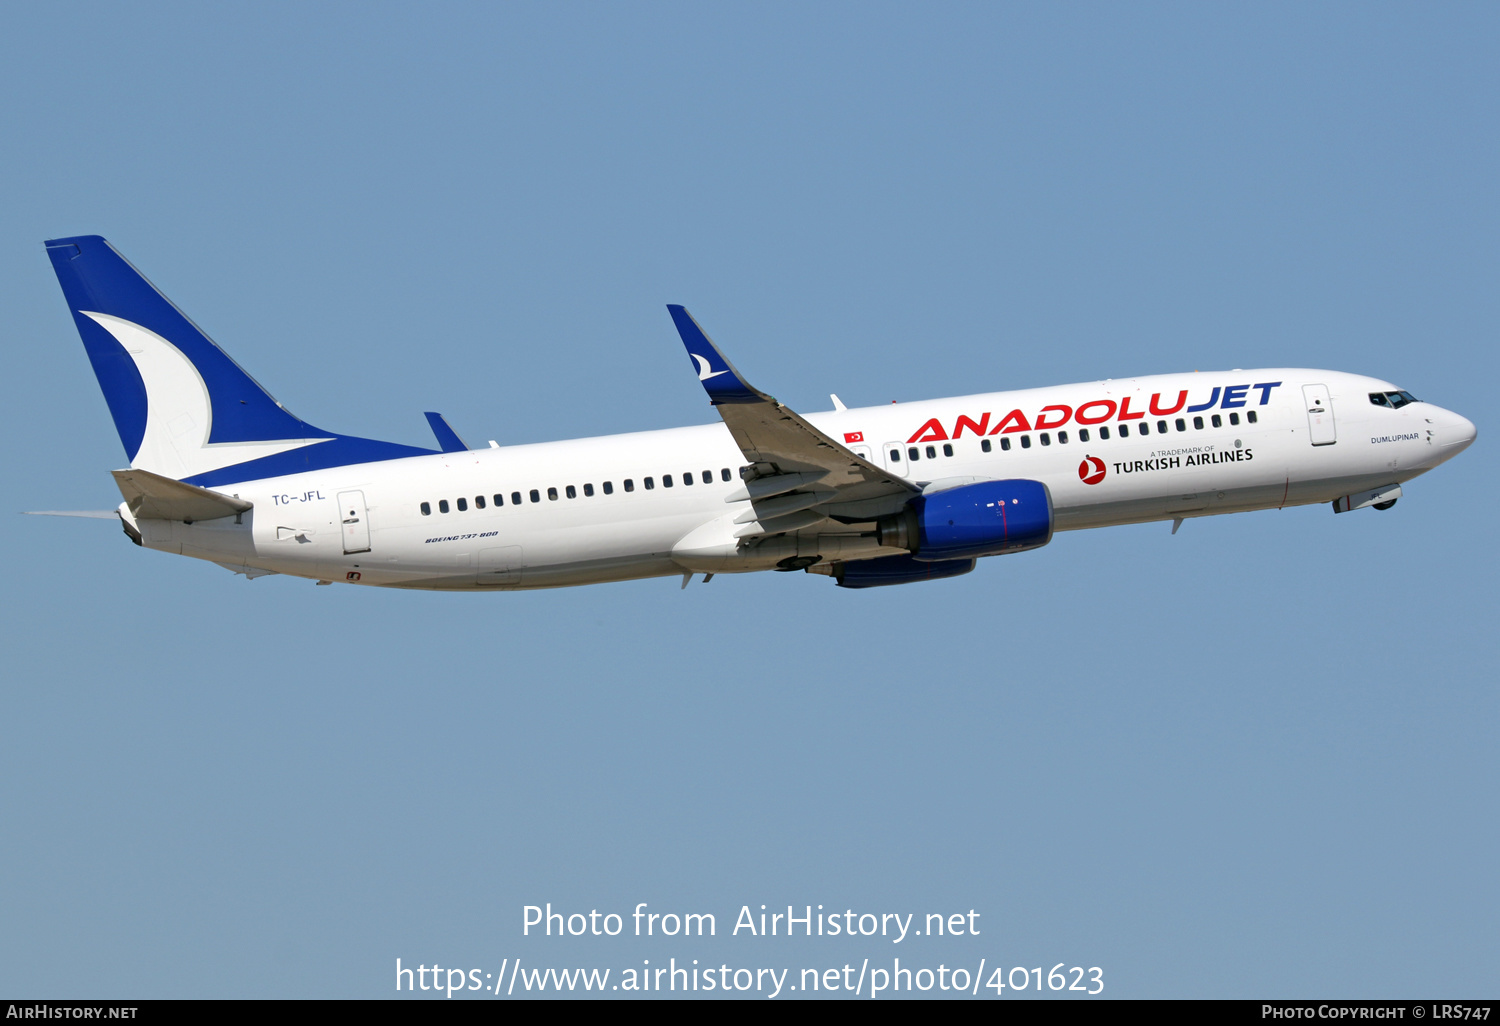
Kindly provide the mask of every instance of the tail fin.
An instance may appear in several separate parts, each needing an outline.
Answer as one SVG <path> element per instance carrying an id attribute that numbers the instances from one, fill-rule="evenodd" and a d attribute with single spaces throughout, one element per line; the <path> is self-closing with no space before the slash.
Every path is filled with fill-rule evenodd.
<path id="1" fill-rule="evenodd" d="M 288 412 L 101 236 L 84 236 L 46 241 L 47 250 L 133 469 L 208 485 L 427 453 L 431 450 L 339 435 L 317 429 Z"/>

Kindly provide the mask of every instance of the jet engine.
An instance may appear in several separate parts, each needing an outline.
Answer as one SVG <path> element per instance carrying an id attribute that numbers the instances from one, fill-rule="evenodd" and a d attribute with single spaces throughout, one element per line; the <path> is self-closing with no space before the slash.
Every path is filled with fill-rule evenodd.
<path id="1" fill-rule="evenodd" d="M 877 521 L 878 540 L 882 546 L 907 549 L 916 561 L 935 562 L 953 561 L 1038 548 L 1050 542 L 1054 525 L 1050 493 L 1044 483 L 1034 480 L 1012 479 L 971 484 L 922 495 L 912 500 L 901 512 Z"/>

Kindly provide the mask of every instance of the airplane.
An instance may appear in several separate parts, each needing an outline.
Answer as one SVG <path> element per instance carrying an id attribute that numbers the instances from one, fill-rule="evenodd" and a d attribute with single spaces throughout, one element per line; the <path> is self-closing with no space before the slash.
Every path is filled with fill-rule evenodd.
<path id="1" fill-rule="evenodd" d="M 285 409 L 101 236 L 52 239 L 44 243 L 128 457 L 130 467 L 112 472 L 123 499 L 116 510 L 73 514 L 116 518 L 136 545 L 210 561 L 251 579 L 272 574 L 367 586 L 501 592 L 680 575 L 684 589 L 695 575 L 802 570 L 855 590 L 953 577 L 972 571 L 978 558 L 1041 548 L 1059 531 L 1171 520 L 1173 534 L 1190 517 L 1324 503 L 1337 513 L 1393 507 L 1405 483 L 1463 452 L 1477 436 L 1472 422 L 1381 379 L 1335 371 L 1286 368 L 1158 375 L 850 409 L 832 395 L 834 410 L 802 416 L 750 384 L 681 305 L 667 308 L 719 423 L 533 444 L 470 448 L 438 413 L 427 413 L 436 450 L 317 429 Z"/>

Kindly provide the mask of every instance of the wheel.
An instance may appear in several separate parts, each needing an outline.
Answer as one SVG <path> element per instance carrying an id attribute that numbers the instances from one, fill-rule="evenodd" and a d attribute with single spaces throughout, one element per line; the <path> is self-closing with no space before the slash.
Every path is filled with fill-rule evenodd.
<path id="1" fill-rule="evenodd" d="M 1387 510 L 1393 507 L 1398 500 L 1396 499 L 1392 499 L 1390 500 L 1373 504 L 1373 508 L 1377 510 Z"/>

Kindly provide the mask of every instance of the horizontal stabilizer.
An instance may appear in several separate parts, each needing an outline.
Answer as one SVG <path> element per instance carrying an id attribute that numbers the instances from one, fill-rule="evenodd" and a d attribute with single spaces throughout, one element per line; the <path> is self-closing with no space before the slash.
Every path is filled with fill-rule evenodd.
<path id="1" fill-rule="evenodd" d="M 426 411 L 425 415 L 443 453 L 451 452 L 466 451 L 470 449 L 455 432 L 440 413 Z"/>
<path id="2" fill-rule="evenodd" d="M 216 564 L 234 573 L 243 575 L 250 581 L 262 576 L 275 575 L 280 572 L 250 566 L 221 562 L 217 562 Z"/>
<path id="3" fill-rule="evenodd" d="M 39 515 L 101 519 L 118 519 L 118 512 L 114 510 L 106 510 L 102 511 L 24 511 L 22 515 Z"/>
<path id="4" fill-rule="evenodd" d="M 251 502 L 142 470 L 120 470 L 111 472 L 130 511 L 136 519 L 173 520 L 187 522 L 216 519 L 246 512 L 254 507 Z"/>

